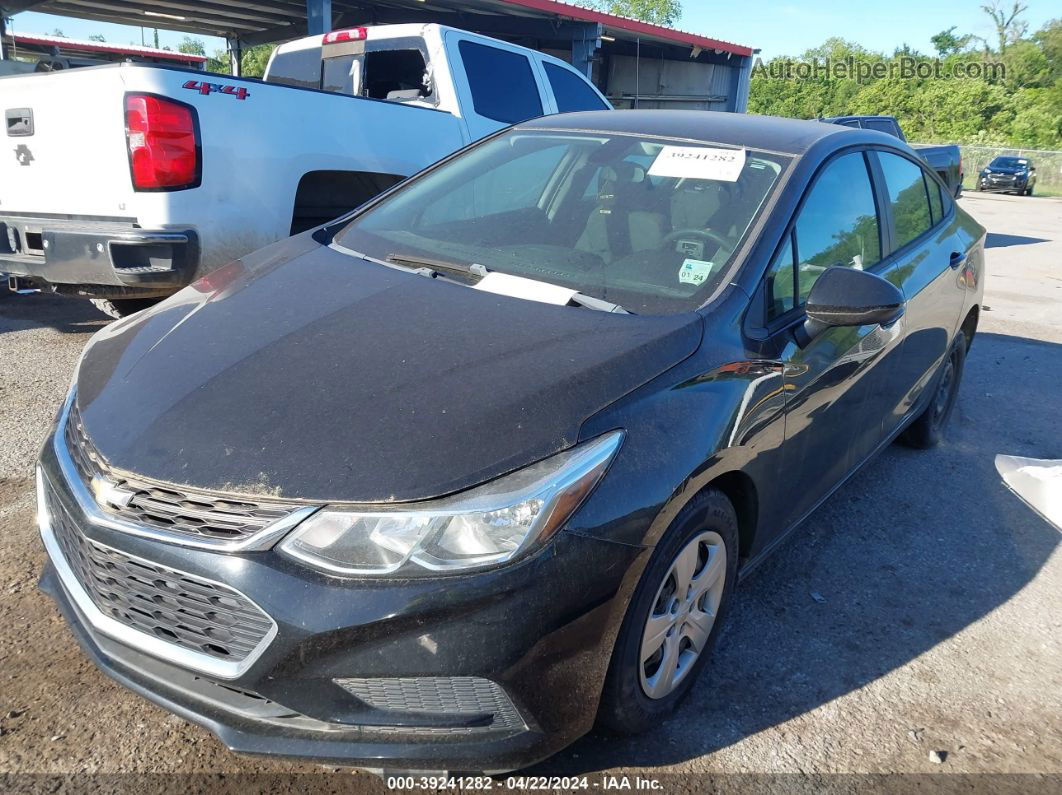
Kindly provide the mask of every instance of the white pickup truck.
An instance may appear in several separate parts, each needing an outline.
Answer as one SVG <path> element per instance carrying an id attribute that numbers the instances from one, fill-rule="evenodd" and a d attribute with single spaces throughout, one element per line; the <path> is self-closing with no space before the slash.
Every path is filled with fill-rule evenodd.
<path id="1" fill-rule="evenodd" d="M 0 78 L 0 107 L 4 110 L 7 153 L 0 153 L 0 268 L 14 288 L 35 287 L 88 298 L 113 317 L 130 313 L 249 251 L 331 220 L 463 146 L 510 124 L 545 114 L 611 107 L 593 85 L 567 63 L 539 52 L 445 26 L 414 24 L 349 29 L 289 42 L 276 49 L 262 81 L 164 67 L 123 64 Z"/>

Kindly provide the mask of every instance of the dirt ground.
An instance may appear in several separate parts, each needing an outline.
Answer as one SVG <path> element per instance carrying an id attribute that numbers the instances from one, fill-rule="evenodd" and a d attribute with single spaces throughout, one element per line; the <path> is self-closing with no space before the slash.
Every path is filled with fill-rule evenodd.
<path id="1" fill-rule="evenodd" d="M 1062 560 L 1059 531 L 1036 516 L 1002 485 L 992 462 L 997 453 L 1062 459 L 1062 200 L 967 194 L 960 203 L 989 229 L 988 278 L 982 324 L 967 363 L 960 401 L 945 445 L 926 453 L 893 446 L 828 501 L 766 564 L 741 583 L 727 629 L 705 674 L 679 713 L 646 736 L 624 740 L 591 735 L 530 772 L 545 775 L 588 774 L 593 788 L 607 788 L 606 775 L 641 776 L 677 793 L 739 788 L 751 791 L 906 791 L 913 788 L 1028 792 L 1062 791 Z M 104 320 L 86 303 L 36 295 L 0 298 L 0 788 L 171 791 L 384 789 L 384 783 L 368 774 L 233 755 L 206 731 L 166 713 L 109 681 L 81 654 L 53 604 L 34 587 L 44 556 L 34 524 L 31 464 L 68 384 L 80 348 Z M 906 778 L 879 778 L 880 773 L 911 774 Z"/>

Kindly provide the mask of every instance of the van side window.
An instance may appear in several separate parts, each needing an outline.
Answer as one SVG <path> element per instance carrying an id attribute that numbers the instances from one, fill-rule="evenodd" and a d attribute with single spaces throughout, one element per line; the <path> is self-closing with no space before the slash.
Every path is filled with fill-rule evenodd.
<path id="1" fill-rule="evenodd" d="M 894 220 L 896 236 L 895 247 L 900 248 L 927 231 L 932 225 L 929 201 L 923 169 L 917 164 L 901 156 L 879 151 L 878 156 L 883 173 Z"/>
<path id="2" fill-rule="evenodd" d="M 544 114 L 539 91 L 528 58 L 521 54 L 469 41 L 459 41 L 459 49 L 471 91 L 475 113 L 484 117 L 509 124 L 520 122 Z"/>
<path id="3" fill-rule="evenodd" d="M 607 109 L 608 107 L 586 82 L 576 73 L 552 63 L 544 62 L 544 69 L 554 95 L 558 109 L 561 113 L 574 111 Z"/>

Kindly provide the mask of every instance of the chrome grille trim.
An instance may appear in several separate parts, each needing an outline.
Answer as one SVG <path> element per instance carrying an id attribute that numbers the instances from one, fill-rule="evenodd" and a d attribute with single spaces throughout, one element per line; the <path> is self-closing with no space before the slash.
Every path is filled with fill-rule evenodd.
<path id="1" fill-rule="evenodd" d="M 98 461 L 100 466 L 107 467 L 90 442 L 83 446 L 79 443 L 71 444 L 69 426 L 76 393 L 72 390 L 61 411 L 57 429 L 53 436 L 53 449 L 65 482 L 85 517 L 92 524 L 125 533 L 173 544 L 222 552 L 241 551 L 253 551 L 269 549 L 283 536 L 317 510 L 319 506 L 282 506 L 291 512 L 264 525 L 251 534 L 236 538 L 220 538 L 165 529 L 160 526 L 130 520 L 126 515 L 104 511 L 89 490 L 84 472 L 91 478 L 91 470 L 87 469 Z M 240 502 L 239 498 L 228 498 L 221 495 L 203 495 L 206 500 Z M 137 484 L 164 491 L 169 490 L 164 484 Z M 72 451 L 79 451 L 79 461 L 75 461 Z"/>
<path id="2" fill-rule="evenodd" d="M 244 673 L 261 655 L 277 635 L 277 625 L 265 611 L 247 596 L 227 585 L 202 577 L 178 571 L 86 538 L 74 524 L 72 531 L 79 534 L 86 542 L 110 553 L 152 569 L 163 570 L 235 595 L 259 612 L 268 623 L 265 633 L 254 647 L 240 660 L 225 659 L 172 643 L 122 622 L 102 611 L 73 570 L 54 527 L 52 509 L 49 499 L 51 487 L 39 466 L 36 473 L 37 485 L 37 515 L 39 528 L 45 548 L 65 590 L 89 625 L 102 634 L 146 653 L 187 668 L 221 679 L 235 679 Z M 56 509 L 66 511 L 65 507 L 59 504 Z"/>

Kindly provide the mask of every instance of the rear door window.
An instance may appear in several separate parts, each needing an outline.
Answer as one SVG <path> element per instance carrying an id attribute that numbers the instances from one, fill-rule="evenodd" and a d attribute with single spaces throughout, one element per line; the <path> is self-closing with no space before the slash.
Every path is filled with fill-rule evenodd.
<path id="1" fill-rule="evenodd" d="M 927 190 L 926 179 L 921 166 L 901 156 L 879 151 L 878 156 L 883 173 L 894 222 L 896 238 L 894 247 L 901 248 L 930 229 L 933 224 Z"/>
<path id="2" fill-rule="evenodd" d="M 935 225 L 943 219 L 944 211 L 944 204 L 942 199 L 940 187 L 936 181 L 927 175 L 925 178 L 929 196 L 932 219 L 932 223 Z"/>
<path id="3" fill-rule="evenodd" d="M 543 114 L 543 108 L 537 84 L 528 58 L 521 54 L 462 39 L 459 43 L 459 49 L 471 91 L 475 113 L 483 117 L 508 124 L 517 123 Z"/>
<path id="4" fill-rule="evenodd" d="M 582 77 L 570 70 L 546 61 L 543 65 L 557 104 L 558 111 L 562 113 L 575 111 L 608 109 L 608 107 Z"/>

